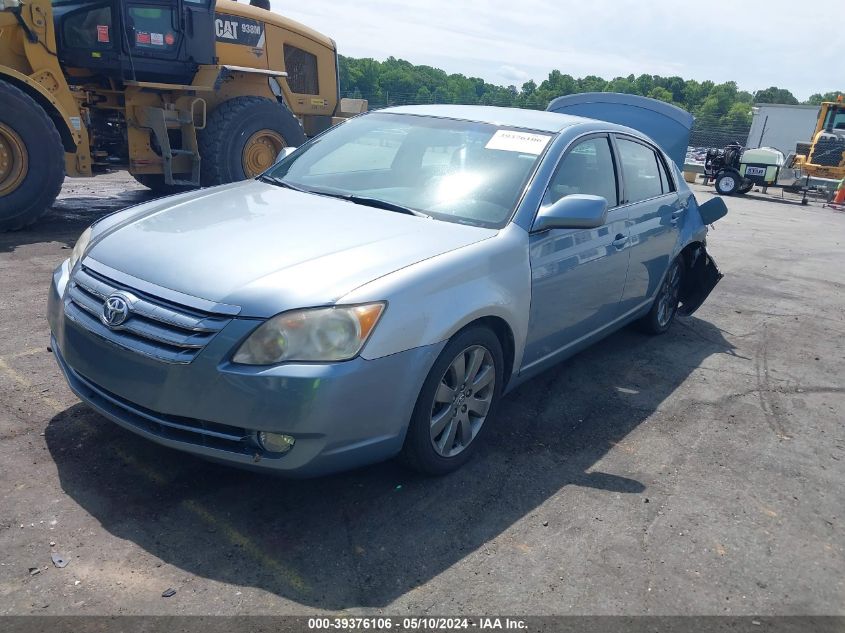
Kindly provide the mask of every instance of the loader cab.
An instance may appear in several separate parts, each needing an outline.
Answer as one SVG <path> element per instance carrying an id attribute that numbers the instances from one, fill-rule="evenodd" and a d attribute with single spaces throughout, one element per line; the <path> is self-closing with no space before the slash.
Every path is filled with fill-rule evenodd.
<path id="1" fill-rule="evenodd" d="M 845 135 L 845 105 L 839 104 L 831 104 L 824 118 L 823 130 L 829 133 L 834 133 L 838 135 Z"/>
<path id="2" fill-rule="evenodd" d="M 152 81 L 164 83 L 191 84 L 199 64 L 214 64 L 215 54 L 214 21 L 215 0 L 52 0 L 59 60 L 65 68 L 77 68 L 120 80 Z"/>

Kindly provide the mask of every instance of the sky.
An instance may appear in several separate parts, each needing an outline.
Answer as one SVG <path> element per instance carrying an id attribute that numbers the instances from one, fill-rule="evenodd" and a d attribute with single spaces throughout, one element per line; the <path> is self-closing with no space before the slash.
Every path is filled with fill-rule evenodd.
<path id="1" fill-rule="evenodd" d="M 763 2 L 671 0 L 509 0 L 430 0 L 416 3 L 387 0 L 358 0 L 354 3 L 319 0 L 272 0 L 274 10 L 309 26 L 336 40 L 341 54 L 353 57 L 370 57 L 381 60 L 391 56 L 504 85 L 519 85 L 532 78 L 539 84 L 553 68 L 576 77 L 596 74 L 606 79 L 633 74 L 677 75 L 689 80 L 736 81 L 740 88 L 752 92 L 775 85 L 789 89 L 802 101 L 817 92 L 845 89 L 845 67 L 841 51 L 845 50 L 845 2 L 841 0 L 767 0 Z"/>

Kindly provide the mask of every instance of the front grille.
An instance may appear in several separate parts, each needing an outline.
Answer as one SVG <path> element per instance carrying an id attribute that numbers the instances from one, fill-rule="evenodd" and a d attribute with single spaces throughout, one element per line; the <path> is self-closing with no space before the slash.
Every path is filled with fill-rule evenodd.
<path id="1" fill-rule="evenodd" d="M 845 140 L 841 139 L 821 139 L 816 142 L 811 158 L 808 162 L 818 165 L 836 167 L 841 165 L 845 159 L 842 154 L 845 153 Z"/>
<path id="2" fill-rule="evenodd" d="M 231 321 L 230 317 L 204 312 L 160 299 L 113 281 L 85 267 L 80 267 L 68 286 L 65 304 L 65 314 L 71 320 L 100 337 L 126 349 L 166 362 L 184 364 L 190 363 L 214 337 L 221 330 Z M 118 327 L 107 327 L 100 319 L 104 302 L 109 295 L 117 291 L 123 291 L 137 298 L 126 321 Z"/>
<path id="3" fill-rule="evenodd" d="M 253 440 L 252 434 L 244 428 L 179 416 L 161 414 L 132 403 L 112 393 L 97 385 L 66 365 L 61 357 L 57 355 L 74 387 L 81 392 L 90 403 L 101 410 L 136 428 L 146 431 L 158 437 L 240 454 L 253 455 L 260 452 Z"/>

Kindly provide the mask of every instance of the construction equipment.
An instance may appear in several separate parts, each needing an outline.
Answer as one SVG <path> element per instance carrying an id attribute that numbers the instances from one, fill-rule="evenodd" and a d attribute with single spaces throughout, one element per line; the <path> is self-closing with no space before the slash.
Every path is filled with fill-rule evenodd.
<path id="1" fill-rule="evenodd" d="M 841 95 L 836 102 L 823 102 L 820 107 L 817 123 L 811 143 L 798 143 L 796 149 L 795 166 L 800 168 L 807 177 L 818 186 L 827 188 L 831 192 L 836 189 L 838 182 L 845 177 L 845 104 Z"/>
<path id="2" fill-rule="evenodd" d="M 721 195 L 742 195 L 748 193 L 755 186 L 761 187 L 764 192 L 771 186 L 802 195 L 801 205 L 808 204 L 807 194 L 815 189 L 807 184 L 807 178 L 797 169 L 792 166 L 795 156 L 784 157 L 783 153 L 775 148 L 763 148 L 747 149 L 735 142 L 722 149 L 712 148 L 707 151 L 704 167 L 705 183 L 713 180 L 716 191 Z"/>
<path id="3" fill-rule="evenodd" d="M 298 145 L 337 122 L 340 110 L 336 44 L 329 38 L 270 11 L 268 0 L 252 0 L 252 5 L 220 0 L 0 0 L 0 230 L 20 229 L 36 220 L 55 200 L 65 176 L 84 177 L 119 169 L 127 170 L 139 182 L 160 193 L 237 181 L 260 173 L 270 167 L 283 148 Z"/>

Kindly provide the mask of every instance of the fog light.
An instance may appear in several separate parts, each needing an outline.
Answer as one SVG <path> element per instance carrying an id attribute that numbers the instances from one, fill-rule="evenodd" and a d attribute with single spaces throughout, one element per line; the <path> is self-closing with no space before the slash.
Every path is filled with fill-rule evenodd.
<path id="1" fill-rule="evenodd" d="M 275 453 L 284 454 L 291 450 L 295 442 L 295 438 L 288 435 L 260 431 L 257 436 L 259 444 L 265 451 Z"/>

